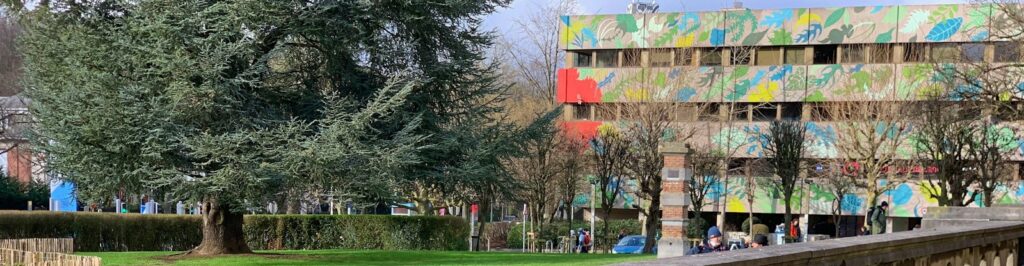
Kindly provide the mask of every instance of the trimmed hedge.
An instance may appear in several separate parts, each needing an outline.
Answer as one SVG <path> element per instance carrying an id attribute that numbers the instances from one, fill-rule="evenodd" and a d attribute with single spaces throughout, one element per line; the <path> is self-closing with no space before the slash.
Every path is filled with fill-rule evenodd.
<path id="1" fill-rule="evenodd" d="M 202 238 L 201 228 L 202 220 L 197 216 L 156 215 L 98 213 L 78 212 L 80 213 L 39 211 L 2 211 L 0 215 L 0 239 L 9 238 L 54 238 L 73 237 L 76 251 L 144 251 L 167 250 L 186 250 L 194 247 L 200 243 Z"/>
<path id="2" fill-rule="evenodd" d="M 453 217 L 394 216 L 376 215 L 246 215 L 243 229 L 248 243 L 252 249 L 408 249 L 461 250 L 468 249 L 468 223 L 461 219 Z M 55 238 L 74 237 L 76 251 L 84 252 L 107 251 L 131 251 L 188 250 L 198 245 L 202 241 L 201 217 L 190 215 L 151 215 L 78 212 L 74 213 L 37 211 L 0 211 L 0 238 Z"/>
<path id="3" fill-rule="evenodd" d="M 247 217 L 244 232 L 251 249 L 382 249 L 386 250 L 409 249 L 432 250 L 468 250 L 469 224 L 461 218 L 451 217 L 362 215 L 252 215 Z"/>

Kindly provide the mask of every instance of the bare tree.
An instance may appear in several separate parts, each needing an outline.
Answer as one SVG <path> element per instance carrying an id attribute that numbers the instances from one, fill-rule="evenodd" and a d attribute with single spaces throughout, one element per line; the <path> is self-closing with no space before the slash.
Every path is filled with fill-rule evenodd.
<path id="1" fill-rule="evenodd" d="M 16 48 L 16 37 L 20 34 L 21 30 L 13 18 L 5 17 L 3 13 L 0 13 L 0 96 L 12 96 L 22 91 L 19 82 L 22 75 L 22 60 L 20 55 Z"/>
<path id="2" fill-rule="evenodd" d="M 724 152 L 711 148 L 709 144 L 691 150 L 687 157 L 688 165 L 692 172 L 692 176 L 687 182 L 686 188 L 690 198 L 690 205 L 697 216 L 699 217 L 706 203 L 706 197 L 714 188 L 714 186 L 721 185 L 722 176 L 718 173 L 725 156 Z"/>
<path id="3" fill-rule="evenodd" d="M 855 178 L 851 178 L 852 175 L 844 174 L 842 170 L 842 166 L 840 161 L 835 159 L 825 159 L 821 160 L 817 160 L 817 165 L 822 166 L 822 171 L 816 171 L 815 177 L 820 185 L 830 194 L 834 197 L 831 212 L 832 217 L 836 224 L 834 232 L 836 236 L 840 236 L 840 220 L 842 216 L 842 207 L 847 194 L 856 192 L 859 184 Z"/>
<path id="4" fill-rule="evenodd" d="M 765 161 L 774 174 L 771 185 L 782 194 L 785 212 L 785 227 L 790 228 L 792 217 L 791 203 L 797 186 L 801 185 L 802 177 L 801 173 L 804 153 L 806 149 L 805 143 L 806 133 L 806 124 L 799 121 L 783 120 L 772 122 L 767 132 L 761 134 L 761 144 L 765 154 Z"/>
<path id="5" fill-rule="evenodd" d="M 1009 159 L 1016 150 L 1016 135 L 1012 129 L 995 124 L 990 118 L 980 123 L 972 144 L 967 147 L 971 160 L 974 164 L 974 169 L 977 181 L 977 185 L 980 189 L 984 206 L 991 207 L 994 201 L 996 187 L 1005 184 L 1009 179 L 1011 167 Z"/>
<path id="6" fill-rule="evenodd" d="M 587 146 L 586 140 L 575 136 L 563 136 L 564 140 L 557 150 L 559 167 L 563 170 L 556 178 L 557 189 L 560 202 L 562 203 L 562 217 L 569 216 L 569 228 L 572 228 L 573 218 L 571 213 L 574 199 L 581 190 L 581 186 L 585 183 L 584 173 L 588 166 L 588 161 L 583 156 Z"/>
<path id="7" fill-rule="evenodd" d="M 623 190 L 623 181 L 627 180 L 626 162 L 629 158 L 629 143 L 622 134 L 618 130 L 611 127 L 606 127 L 599 130 L 598 134 L 591 142 L 592 149 L 590 155 L 593 166 L 595 181 L 599 194 L 602 211 L 604 215 L 602 221 L 605 235 L 601 237 L 605 249 L 610 249 L 610 244 L 614 236 L 609 231 L 609 226 L 608 222 L 610 214 L 619 195 Z"/>
<path id="8" fill-rule="evenodd" d="M 917 116 L 915 127 L 915 131 L 911 137 L 917 141 L 916 145 L 918 159 L 930 166 L 934 166 L 937 170 L 934 178 L 926 179 L 930 186 L 924 186 L 922 190 L 926 195 L 937 200 L 940 206 L 966 206 L 973 202 L 975 195 L 981 192 L 970 188 L 977 181 L 977 175 L 967 170 L 973 165 L 970 148 L 979 129 L 974 121 L 979 119 L 980 111 L 960 102 L 948 101 L 949 94 L 944 91 L 925 94 L 925 99 L 916 103 L 914 112 Z"/>
<path id="9" fill-rule="evenodd" d="M 575 0 L 560 0 L 550 2 L 545 6 L 539 6 L 524 19 L 518 19 L 514 21 L 519 33 L 516 37 L 505 36 L 502 46 L 508 54 L 517 82 L 531 93 L 538 95 L 554 103 L 556 94 L 557 82 L 557 72 L 564 61 L 565 52 L 558 47 L 560 16 L 567 15 L 574 13 L 577 5 Z"/>
<path id="10" fill-rule="evenodd" d="M 550 219 L 544 220 L 545 216 L 556 209 L 559 197 L 557 181 L 563 170 L 559 157 L 560 147 L 566 139 L 554 122 L 552 116 L 560 114 L 560 112 L 552 112 L 553 107 L 548 102 L 537 99 L 532 101 L 528 100 L 519 100 L 519 111 L 527 113 L 520 114 L 525 120 L 526 126 L 531 127 L 527 131 L 531 136 L 523 139 L 519 144 L 523 152 L 522 156 L 510 158 L 505 161 L 506 169 L 524 186 L 519 196 L 526 201 L 529 208 L 529 213 L 535 214 L 530 217 L 532 222 L 541 230 Z M 553 212 L 547 217 L 554 217 Z"/>
<path id="11" fill-rule="evenodd" d="M 910 133 L 910 125 L 906 119 L 909 109 L 904 102 L 889 98 L 872 100 L 868 99 L 851 99 L 853 101 L 829 103 L 828 107 L 823 111 L 834 120 L 836 132 L 834 148 L 843 155 L 846 163 L 844 172 L 849 181 L 867 192 L 868 207 L 877 205 L 877 197 L 883 192 L 893 188 L 897 182 L 887 182 L 882 186 L 879 181 L 886 178 L 892 172 L 887 170 L 894 169 L 899 165 L 908 161 L 900 157 L 900 151 Z"/>

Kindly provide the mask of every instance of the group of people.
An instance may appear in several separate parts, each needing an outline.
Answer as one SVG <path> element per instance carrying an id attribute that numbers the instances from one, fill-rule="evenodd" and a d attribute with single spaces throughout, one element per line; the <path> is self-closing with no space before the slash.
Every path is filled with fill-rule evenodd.
<path id="1" fill-rule="evenodd" d="M 593 245 L 591 233 L 588 229 L 580 228 L 576 231 L 579 232 L 577 237 L 576 250 L 579 253 L 589 253 Z"/>
<path id="2" fill-rule="evenodd" d="M 730 247 L 723 243 L 723 237 L 722 233 L 717 226 L 713 226 L 707 230 L 707 240 L 690 249 L 687 255 L 719 252 L 730 250 Z M 737 248 L 759 248 L 768 246 L 768 236 L 764 234 L 755 234 L 752 238 L 746 239 L 745 243 L 736 247 Z"/>
<path id="3" fill-rule="evenodd" d="M 730 250 L 730 247 L 723 242 L 723 236 L 721 231 L 717 226 L 713 226 L 707 230 L 707 239 L 696 246 L 690 249 L 687 255 L 719 252 Z M 882 234 L 886 232 L 886 224 L 888 207 L 888 203 L 884 201 L 878 206 L 871 208 L 868 213 L 865 229 L 865 234 Z M 760 248 L 768 245 L 767 227 L 758 223 L 753 230 L 753 237 L 748 238 L 743 244 L 736 248 Z M 791 224 L 786 233 L 791 237 L 798 238 L 801 234 L 799 226 L 799 219 L 794 219 Z"/>

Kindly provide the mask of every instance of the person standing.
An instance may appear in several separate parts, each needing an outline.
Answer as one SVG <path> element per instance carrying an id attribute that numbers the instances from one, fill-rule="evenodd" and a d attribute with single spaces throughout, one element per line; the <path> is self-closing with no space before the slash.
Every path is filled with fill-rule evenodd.
<path id="1" fill-rule="evenodd" d="M 794 242 L 800 242 L 801 233 L 799 221 L 799 218 L 795 217 L 791 220 L 791 222 L 790 227 L 788 231 L 788 236 L 794 240 Z"/>
<path id="2" fill-rule="evenodd" d="M 620 233 L 618 235 L 618 240 L 620 240 L 620 241 L 627 236 L 627 232 L 626 229 L 620 229 Z"/>
<path id="3" fill-rule="evenodd" d="M 871 215 L 870 219 L 871 223 L 871 234 L 883 234 L 887 232 L 886 228 L 888 203 L 884 200 L 874 211 Z"/>

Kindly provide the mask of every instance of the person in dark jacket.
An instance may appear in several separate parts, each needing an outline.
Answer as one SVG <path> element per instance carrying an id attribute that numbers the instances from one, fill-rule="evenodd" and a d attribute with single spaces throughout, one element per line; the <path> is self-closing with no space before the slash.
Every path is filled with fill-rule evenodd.
<path id="1" fill-rule="evenodd" d="M 706 243 L 702 243 L 695 247 L 691 248 L 687 255 L 699 254 L 726 251 L 728 250 L 728 247 L 723 243 L 722 238 L 722 234 L 720 230 L 716 226 L 712 226 L 708 231 L 707 235 L 707 239 Z"/>
<path id="2" fill-rule="evenodd" d="M 870 228 L 871 230 L 871 234 L 873 235 L 886 233 L 886 228 L 888 204 L 886 201 L 883 201 L 870 217 L 872 224 Z"/>

